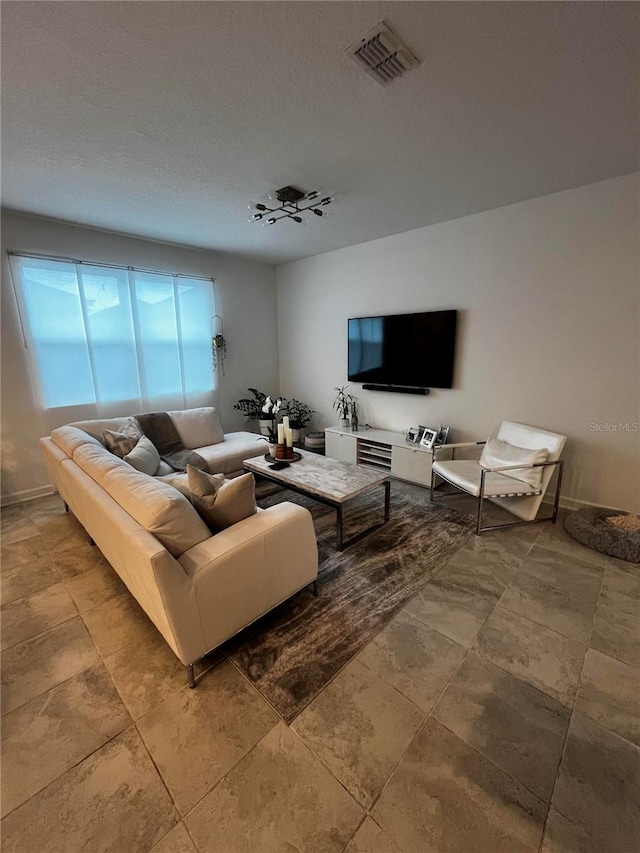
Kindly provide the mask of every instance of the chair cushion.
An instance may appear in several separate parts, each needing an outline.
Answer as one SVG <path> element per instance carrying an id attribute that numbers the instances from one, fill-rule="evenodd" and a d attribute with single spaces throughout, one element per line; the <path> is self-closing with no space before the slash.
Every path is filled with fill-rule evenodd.
<path id="1" fill-rule="evenodd" d="M 473 460 L 455 460 L 451 461 L 437 461 L 433 463 L 433 471 L 444 479 L 467 493 L 478 497 L 480 493 L 480 485 L 482 468 L 478 462 Z M 506 496 L 535 495 L 541 493 L 526 482 L 497 473 L 488 473 L 485 477 L 484 497 Z"/>
<path id="2" fill-rule="evenodd" d="M 530 449 L 514 445 L 496 438 L 489 438 L 484 447 L 479 462 L 480 466 L 486 468 L 498 468 L 511 466 L 519 464 L 530 465 L 547 461 L 548 453 L 547 449 Z M 536 490 L 540 490 L 543 468 L 536 468 L 526 469 L 522 468 L 503 472 L 504 475 L 527 483 Z"/>

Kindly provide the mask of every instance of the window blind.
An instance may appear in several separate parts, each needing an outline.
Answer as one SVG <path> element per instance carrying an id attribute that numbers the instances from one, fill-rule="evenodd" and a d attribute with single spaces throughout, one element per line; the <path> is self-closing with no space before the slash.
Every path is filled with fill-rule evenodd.
<path id="1" fill-rule="evenodd" d="M 158 401 L 172 401 L 175 407 L 185 407 L 190 396 L 214 391 L 214 376 L 211 365 L 211 318 L 216 313 L 212 280 L 89 263 L 12 255 L 10 259 L 26 340 L 43 408 L 52 408 L 135 401 L 142 407 Z"/>

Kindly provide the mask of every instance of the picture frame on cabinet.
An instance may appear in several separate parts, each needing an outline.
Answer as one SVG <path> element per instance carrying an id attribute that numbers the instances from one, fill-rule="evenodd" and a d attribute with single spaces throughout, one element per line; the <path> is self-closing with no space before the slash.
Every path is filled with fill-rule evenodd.
<path id="1" fill-rule="evenodd" d="M 438 434 L 438 430 L 433 429 L 426 427 L 424 431 L 420 440 L 420 446 L 426 449 L 431 450 L 435 445 Z"/>
<path id="2" fill-rule="evenodd" d="M 435 445 L 443 445 L 447 442 L 450 429 L 450 426 L 440 426 L 438 432 L 435 442 Z"/>

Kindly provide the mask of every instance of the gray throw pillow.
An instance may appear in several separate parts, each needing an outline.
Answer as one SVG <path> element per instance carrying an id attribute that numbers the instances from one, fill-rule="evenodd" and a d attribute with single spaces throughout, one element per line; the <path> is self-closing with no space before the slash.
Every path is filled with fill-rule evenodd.
<path id="1" fill-rule="evenodd" d="M 133 449 L 123 457 L 125 461 L 137 470 L 148 475 L 153 476 L 159 468 L 161 460 L 160 456 L 156 448 L 153 444 L 144 434 L 140 438 Z"/>
<path id="2" fill-rule="evenodd" d="M 106 429 L 102 430 L 102 436 L 105 447 L 117 456 L 123 458 L 134 449 L 138 441 L 143 435 L 136 421 L 133 417 L 128 417 L 121 426 L 118 431 L 114 431 Z"/>

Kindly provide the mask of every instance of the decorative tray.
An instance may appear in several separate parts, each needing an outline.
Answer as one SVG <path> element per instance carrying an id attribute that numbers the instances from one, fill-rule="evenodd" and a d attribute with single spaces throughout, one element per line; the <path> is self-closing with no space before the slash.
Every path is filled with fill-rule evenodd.
<path id="1" fill-rule="evenodd" d="M 294 451 L 293 457 L 291 458 L 281 460 L 273 457 L 268 453 L 264 456 L 265 461 L 272 463 L 278 461 L 284 461 L 291 462 L 298 461 L 302 458 L 301 454 Z"/>

